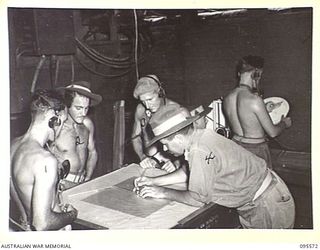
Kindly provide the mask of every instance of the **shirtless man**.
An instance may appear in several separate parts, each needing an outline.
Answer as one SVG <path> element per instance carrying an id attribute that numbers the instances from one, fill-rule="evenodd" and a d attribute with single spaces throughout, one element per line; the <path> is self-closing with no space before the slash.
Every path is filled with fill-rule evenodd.
<path id="1" fill-rule="evenodd" d="M 160 107 L 170 104 L 175 104 L 177 103 L 167 98 L 166 97 L 164 91 L 157 76 L 153 75 L 148 75 L 139 79 L 134 90 L 133 96 L 141 102 L 138 104 L 135 112 L 133 129 L 132 134 L 134 150 L 140 159 L 140 166 L 144 168 L 155 167 L 160 163 L 164 164 L 160 167 L 168 172 L 172 172 L 184 164 L 182 159 L 174 159 L 170 160 L 171 156 L 163 152 L 162 148 L 159 144 L 149 148 L 145 147 L 145 146 L 152 134 L 150 126 L 148 123 L 154 113 L 158 111 Z M 185 108 L 185 112 L 189 112 Z"/>
<path id="2" fill-rule="evenodd" d="M 56 136 L 59 134 L 64 123 L 67 118 L 66 109 L 61 99 L 55 92 L 43 90 L 38 90 L 34 95 L 32 100 L 31 107 L 32 120 L 28 130 L 24 135 L 13 140 L 11 147 L 11 171 L 10 192 L 11 198 L 20 209 L 20 215 L 21 221 L 18 222 L 24 230 L 58 230 L 71 223 L 77 216 L 77 210 L 70 205 L 66 204 L 59 204 L 57 185 L 59 181 L 59 174 L 60 171 L 57 159 L 48 151 L 43 148 L 49 139 L 54 141 Z"/>
<path id="3" fill-rule="evenodd" d="M 98 157 L 95 145 L 94 134 L 94 125 L 91 119 L 87 115 L 90 106 L 94 106 L 102 101 L 102 97 L 91 92 L 89 82 L 79 81 L 72 84 L 64 88 L 65 96 L 65 102 L 68 108 L 68 119 L 64 125 L 60 134 L 55 143 L 50 146 L 57 158 L 62 162 L 65 160 L 69 160 L 70 164 L 70 172 L 66 178 L 64 184 L 66 189 L 67 188 L 74 186 L 86 181 L 90 180 L 97 163 Z"/>
<path id="4" fill-rule="evenodd" d="M 292 124 L 290 117 L 282 118 L 281 122 L 275 125 L 273 123 L 269 115 L 263 100 L 256 92 L 256 89 L 259 93 L 259 84 L 263 70 L 264 59 L 258 56 L 253 56 L 249 55 L 242 58 L 239 62 L 237 71 L 239 79 L 239 86 L 233 90 L 224 98 L 223 105 L 224 112 L 233 133 L 233 137 L 232 140 L 258 156 L 266 160 L 268 168 L 272 168 L 271 157 L 267 142 L 267 135 L 272 138 L 278 136 L 284 129 L 289 128 Z"/>

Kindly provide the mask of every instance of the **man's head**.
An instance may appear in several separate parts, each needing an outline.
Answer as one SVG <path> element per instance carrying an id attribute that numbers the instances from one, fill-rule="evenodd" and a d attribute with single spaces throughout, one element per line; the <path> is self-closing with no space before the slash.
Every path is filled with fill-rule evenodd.
<path id="1" fill-rule="evenodd" d="M 148 143 L 147 147 L 152 146 L 155 142 L 159 141 L 166 146 L 170 153 L 174 154 L 176 156 L 182 155 L 186 148 L 186 138 L 193 130 L 193 123 L 207 112 L 203 112 L 195 116 L 190 116 L 189 112 L 184 108 L 181 107 L 177 104 L 170 104 L 161 107 L 152 117 L 150 121 L 150 125 L 152 129 L 154 134 L 154 138 Z"/>
<path id="2" fill-rule="evenodd" d="M 67 119 L 67 109 L 63 101 L 63 97 L 58 92 L 54 90 L 49 90 L 41 89 L 36 91 L 32 97 L 31 105 L 30 107 L 33 121 L 37 120 L 38 122 L 46 121 L 49 128 L 53 130 L 56 135 L 58 135 L 64 123 Z M 49 139 L 54 140 L 54 137 Z"/>
<path id="3" fill-rule="evenodd" d="M 146 108 L 147 109 L 148 109 L 153 113 L 157 111 L 160 107 L 162 103 L 162 98 L 164 98 L 164 92 L 162 88 L 161 84 L 157 76 L 153 75 L 147 75 L 147 76 L 140 78 L 137 83 L 133 94 L 135 98 L 140 100 Z"/>
<path id="4" fill-rule="evenodd" d="M 59 112 L 65 109 L 65 105 L 63 101 L 63 98 L 60 93 L 54 90 L 41 89 L 37 89 L 39 90 L 36 90 L 32 97 L 30 108 L 32 115 L 36 115 L 38 113 L 43 113 L 49 110 L 53 110 L 55 112 Z"/>
<path id="5" fill-rule="evenodd" d="M 249 55 L 240 59 L 237 66 L 237 73 L 239 78 L 240 76 L 240 80 L 251 81 L 253 86 L 253 88 L 257 88 L 263 72 L 264 60 L 262 57 L 258 56 Z"/>
<path id="6" fill-rule="evenodd" d="M 92 93 L 89 82 L 81 81 L 77 82 L 75 82 L 72 84 L 64 88 L 65 92 L 65 101 L 68 108 L 68 111 L 71 118 L 77 123 L 81 124 L 86 116 L 88 112 L 89 108 L 89 106 L 94 106 L 98 104 L 102 101 L 102 97 L 100 95 Z"/>

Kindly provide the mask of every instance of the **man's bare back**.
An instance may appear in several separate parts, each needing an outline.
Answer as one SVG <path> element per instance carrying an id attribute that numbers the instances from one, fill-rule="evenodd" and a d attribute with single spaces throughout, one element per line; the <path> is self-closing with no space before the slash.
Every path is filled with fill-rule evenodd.
<path id="1" fill-rule="evenodd" d="M 239 85 L 226 96 L 223 101 L 223 109 L 232 131 L 234 141 L 256 155 L 262 158 L 266 161 L 268 167 L 272 169 L 272 164 L 271 157 L 266 137 L 268 136 L 272 138 L 277 136 L 286 128 L 291 127 L 291 119 L 288 117 L 282 119 L 280 123 L 275 125 L 272 121 L 266 108 L 263 99 L 259 96 L 260 90 L 260 81 L 262 76 L 264 60 L 262 57 L 249 55 L 240 59 L 237 68 L 237 72 L 239 79 Z"/>
<path id="2" fill-rule="evenodd" d="M 267 123 L 269 116 L 264 110 L 264 106 L 262 98 L 255 94 L 251 93 L 248 89 L 239 87 L 234 89 L 231 93 L 224 98 L 224 111 L 227 116 L 229 120 L 230 126 L 234 134 L 248 138 L 265 138 L 265 132 L 260 120 L 260 119 L 264 119 Z M 256 114 L 260 112 L 265 114 Z"/>
<path id="3" fill-rule="evenodd" d="M 52 195 L 56 192 L 55 187 L 56 189 L 57 175 L 58 171 L 57 166 L 57 162 L 51 153 L 43 149 L 40 144 L 27 137 L 21 137 L 13 142 L 11 150 L 11 154 L 12 174 L 11 178 L 15 184 L 15 188 L 19 196 L 25 209 L 28 221 L 31 221 L 32 199 L 34 184 L 41 176 L 41 178 L 45 177 L 47 181 L 47 188 L 52 189 Z M 54 207 L 56 211 L 58 211 L 56 205 L 57 203 L 55 198 L 53 196 L 53 202 L 52 207 Z"/>

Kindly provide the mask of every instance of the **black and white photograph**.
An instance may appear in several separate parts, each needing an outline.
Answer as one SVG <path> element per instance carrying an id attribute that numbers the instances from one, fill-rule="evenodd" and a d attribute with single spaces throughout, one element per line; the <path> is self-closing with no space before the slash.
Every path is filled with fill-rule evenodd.
<path id="1" fill-rule="evenodd" d="M 2 32 L 6 33 L 4 53 L 7 67 L 4 82 L 8 108 L 5 153 L 6 162 L 3 166 L 4 196 L 2 203 L 5 208 L 2 230 L 7 236 L 0 240 L 1 248 L 79 248 L 84 237 L 92 238 L 97 235 L 96 246 L 103 247 L 108 241 L 101 243 L 113 231 L 121 242 L 127 234 L 137 235 L 165 233 L 163 237 L 178 234 L 176 240 L 195 236 L 211 238 L 210 243 L 222 231 L 229 238 L 251 238 L 253 243 L 258 241 L 255 235 L 278 239 L 283 232 L 298 249 L 320 248 L 320 242 L 315 240 L 317 225 L 317 196 L 314 160 L 315 114 L 315 54 L 315 16 L 318 10 L 313 4 L 251 6 L 227 5 L 223 7 L 207 1 L 205 5 L 168 6 L 118 5 L 61 5 L 9 4 L 1 8 L 6 20 Z M 28 240 L 28 234 L 35 238 L 39 235 L 49 235 L 47 240 L 41 237 L 38 243 Z M 299 233 L 311 236 L 299 240 Z"/>

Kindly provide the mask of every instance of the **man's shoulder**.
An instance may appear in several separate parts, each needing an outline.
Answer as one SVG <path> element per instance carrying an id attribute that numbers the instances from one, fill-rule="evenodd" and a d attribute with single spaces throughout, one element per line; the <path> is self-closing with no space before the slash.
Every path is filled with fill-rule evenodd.
<path id="1" fill-rule="evenodd" d="M 214 145 L 215 133 L 213 130 L 209 129 L 197 129 L 193 135 L 190 149 L 190 153 L 194 155 L 202 155 L 206 156 L 213 152 L 212 149 L 213 151 L 212 145 Z M 202 158 L 205 159 L 205 158 L 206 157 Z"/>
<path id="2" fill-rule="evenodd" d="M 247 110 L 245 111 L 251 111 L 255 113 L 260 113 L 265 107 L 263 100 L 259 95 L 252 93 L 246 93 L 245 95 L 241 94 L 238 99 L 239 104 Z"/>
<path id="3" fill-rule="evenodd" d="M 260 103 L 262 100 L 262 98 L 258 95 L 254 93 L 248 92 L 239 92 L 237 96 L 238 96 L 238 100 L 241 102 L 248 102 L 253 104 L 256 103 Z"/>
<path id="4" fill-rule="evenodd" d="M 49 152 L 47 150 L 43 150 L 37 154 L 34 155 L 34 161 L 35 163 L 33 168 L 35 172 L 35 174 L 38 173 L 43 173 L 43 169 L 45 170 L 44 172 L 46 173 L 55 175 L 57 173 L 58 163 L 57 159 Z"/>
<path id="5" fill-rule="evenodd" d="M 177 105 L 184 109 L 188 111 L 188 109 L 179 103 L 170 99 L 167 98 L 166 101 L 166 105 L 173 105 L 171 104 L 176 105 Z"/>
<path id="6" fill-rule="evenodd" d="M 231 97 L 236 95 L 239 91 L 239 88 L 237 87 L 233 89 L 229 92 L 223 97 L 224 100 L 228 98 L 232 98 Z"/>
<path id="7" fill-rule="evenodd" d="M 177 102 L 172 100 L 167 98 L 166 100 L 167 104 L 174 104 L 181 105 Z"/>
<path id="8" fill-rule="evenodd" d="M 83 121 L 84 126 L 90 130 L 94 123 L 93 122 L 91 118 L 87 116 L 86 116 Z"/>
<path id="9" fill-rule="evenodd" d="M 250 93 L 250 96 L 248 96 L 247 100 L 251 105 L 251 106 L 255 108 L 259 108 L 263 106 L 264 108 L 264 102 L 262 98 L 260 98 L 262 97 L 258 95 L 253 93 Z"/>
<path id="10" fill-rule="evenodd" d="M 53 155 L 53 154 L 43 148 L 40 149 L 36 151 L 33 151 L 33 154 L 30 154 L 29 157 L 34 159 L 33 160 L 38 164 L 39 163 L 41 164 L 45 162 L 50 164 L 53 163 L 53 164 L 57 162 L 56 158 Z"/>
<path id="11" fill-rule="evenodd" d="M 34 145 L 26 143 L 25 143 L 18 148 L 12 156 L 11 158 L 12 162 L 14 162 L 13 168 L 18 169 L 29 169 L 28 171 L 35 173 L 36 173 L 43 168 L 39 168 L 40 164 L 42 166 L 46 166 L 49 168 L 52 166 L 57 166 L 57 159 L 48 151 L 41 147 L 38 147 Z"/>

